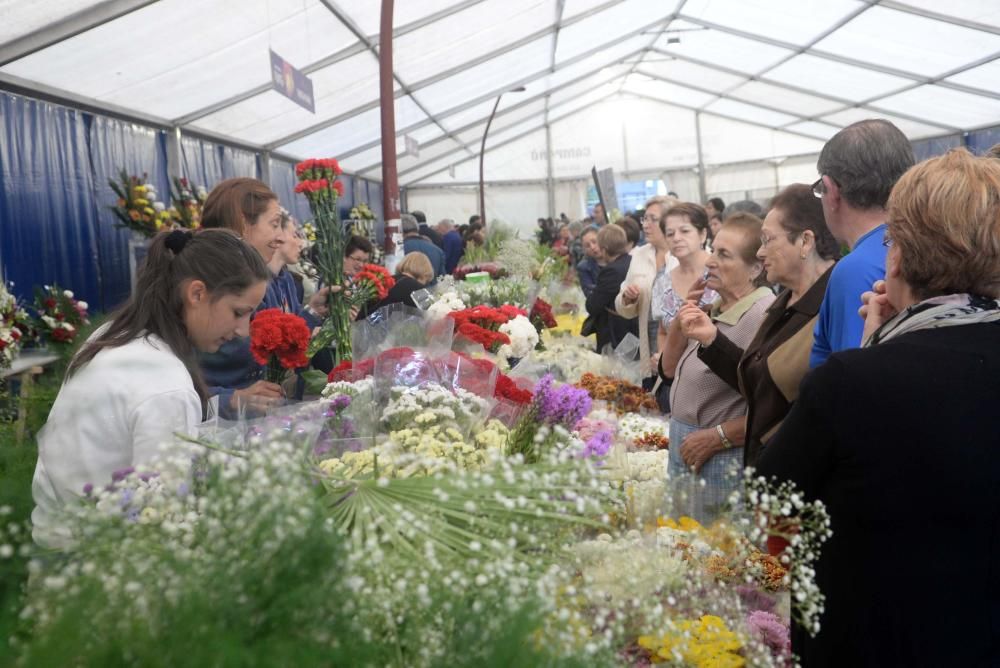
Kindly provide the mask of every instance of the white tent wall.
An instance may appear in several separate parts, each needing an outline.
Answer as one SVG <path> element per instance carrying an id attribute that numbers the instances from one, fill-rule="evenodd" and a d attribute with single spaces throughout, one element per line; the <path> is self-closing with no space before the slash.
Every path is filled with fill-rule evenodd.
<path id="1" fill-rule="evenodd" d="M 490 186 L 486 188 L 486 213 L 489 221 L 501 221 L 517 230 L 522 238 L 529 238 L 534 234 L 537 218 L 547 216 L 548 206 L 548 195 L 544 184 L 520 184 L 514 185 Z M 466 223 L 471 215 L 479 213 L 478 188 L 470 186 L 458 187 L 411 189 L 406 190 L 406 207 L 408 211 L 420 210 L 426 214 L 429 223 L 433 224 L 443 218 L 451 218 L 458 224 Z M 567 215 L 574 216 L 567 211 Z"/>

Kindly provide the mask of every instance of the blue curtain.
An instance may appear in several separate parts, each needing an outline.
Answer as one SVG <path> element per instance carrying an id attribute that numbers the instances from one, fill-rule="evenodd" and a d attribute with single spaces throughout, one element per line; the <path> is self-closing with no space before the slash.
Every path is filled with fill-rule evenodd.
<path id="1" fill-rule="evenodd" d="M 129 230 L 115 228 L 116 220 L 109 207 L 114 203 L 116 196 L 108 184 L 109 179 L 119 180 L 119 172 L 124 168 L 129 175 L 146 175 L 147 182 L 155 187 L 159 198 L 166 206 L 170 206 L 170 186 L 167 167 L 165 136 L 162 132 L 131 123 L 105 117 L 87 115 L 89 154 L 93 178 L 94 200 L 98 223 L 98 245 L 102 278 L 102 304 L 104 310 L 111 310 L 130 295 L 130 279 L 128 250 Z"/>
<path id="2" fill-rule="evenodd" d="M 306 198 L 302 195 L 294 193 L 294 189 L 297 182 L 294 170 L 294 164 L 286 161 L 271 158 L 271 180 L 270 187 L 277 194 L 282 205 L 300 222 L 305 222 L 311 218 L 311 213 Z"/>
<path id="3" fill-rule="evenodd" d="M 181 141 L 181 157 L 183 176 L 187 177 L 195 186 L 201 186 L 209 191 L 219 182 L 225 179 L 221 153 L 218 145 L 194 137 L 182 136 Z"/>
<path id="4" fill-rule="evenodd" d="M 372 181 L 366 179 L 362 179 L 365 185 L 366 195 L 364 198 L 373 212 L 377 220 L 384 221 L 383 198 L 383 191 L 381 182 Z"/>
<path id="5" fill-rule="evenodd" d="M 29 297 L 34 285 L 56 283 L 74 291 L 78 297 L 98 308 L 103 308 L 97 232 L 98 221 L 93 196 L 93 181 L 88 154 L 86 124 L 83 112 L 0 92 L 0 172 L 3 176 L 0 191 L 0 259 L 7 279 L 15 282 L 15 292 L 22 297 Z"/>
<path id="6" fill-rule="evenodd" d="M 219 144 L 218 149 L 221 156 L 222 179 L 237 177 L 244 177 L 259 178 L 260 174 L 257 155 L 255 152 Z"/>
<path id="7" fill-rule="evenodd" d="M 956 134 L 942 137 L 913 141 L 911 143 L 914 153 L 915 160 L 918 162 L 944 154 L 949 150 L 963 145 L 961 136 Z"/>
<path id="8" fill-rule="evenodd" d="M 1000 143 L 1000 126 L 979 130 L 967 133 L 966 138 L 966 144 L 969 150 L 977 155 L 981 155 L 995 144 Z"/>

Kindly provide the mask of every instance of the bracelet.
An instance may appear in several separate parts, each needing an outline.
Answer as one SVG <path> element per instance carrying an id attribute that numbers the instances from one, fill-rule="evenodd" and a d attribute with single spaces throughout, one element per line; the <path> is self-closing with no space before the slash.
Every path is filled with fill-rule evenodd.
<path id="1" fill-rule="evenodd" d="M 716 425 L 716 431 L 720 438 L 722 444 L 725 449 L 729 449 L 735 446 L 727 437 L 724 431 L 722 424 Z"/>

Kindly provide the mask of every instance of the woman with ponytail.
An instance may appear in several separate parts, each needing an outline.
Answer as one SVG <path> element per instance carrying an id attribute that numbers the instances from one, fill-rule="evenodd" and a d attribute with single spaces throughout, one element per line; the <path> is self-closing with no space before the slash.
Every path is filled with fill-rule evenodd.
<path id="1" fill-rule="evenodd" d="M 108 484 L 114 472 L 151 461 L 162 443 L 169 443 L 176 432 L 192 434 L 205 415 L 208 393 L 199 368 L 197 354 L 216 352 L 225 342 L 248 334 L 250 317 L 262 299 L 270 274 L 259 253 L 228 230 L 207 230 L 194 235 L 185 231 L 164 232 L 154 239 L 131 298 L 80 349 L 69 365 L 66 377 L 39 438 L 39 454 L 32 487 L 36 506 L 32 515 L 35 542 L 55 549 L 73 542 L 56 517 L 60 507 L 84 495 L 93 487 Z"/>

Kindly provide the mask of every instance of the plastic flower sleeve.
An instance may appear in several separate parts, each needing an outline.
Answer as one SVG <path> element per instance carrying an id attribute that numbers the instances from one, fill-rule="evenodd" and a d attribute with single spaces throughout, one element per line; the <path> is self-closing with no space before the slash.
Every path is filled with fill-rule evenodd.
<path id="1" fill-rule="evenodd" d="M 639 339 L 629 332 L 608 355 L 611 359 L 611 367 L 607 375 L 629 382 L 636 385 L 641 385 L 643 377 L 642 365 L 638 359 L 639 351 Z"/>
<path id="2" fill-rule="evenodd" d="M 446 318 L 429 322 L 420 310 L 398 303 L 385 306 L 375 311 L 362 321 L 355 323 L 352 330 L 352 346 L 355 361 L 378 356 L 387 350 L 404 346 L 424 349 L 430 352 L 442 353 L 451 349 L 454 333 L 454 322 Z"/>

